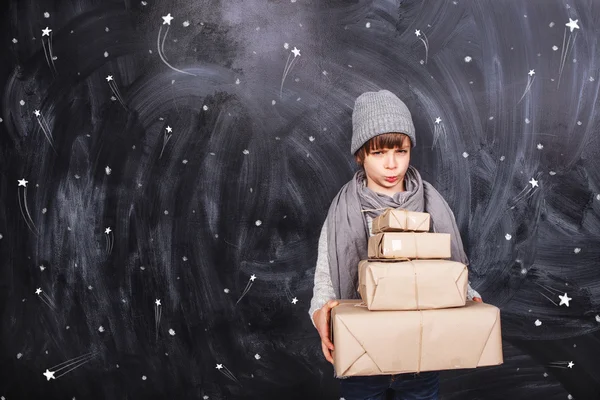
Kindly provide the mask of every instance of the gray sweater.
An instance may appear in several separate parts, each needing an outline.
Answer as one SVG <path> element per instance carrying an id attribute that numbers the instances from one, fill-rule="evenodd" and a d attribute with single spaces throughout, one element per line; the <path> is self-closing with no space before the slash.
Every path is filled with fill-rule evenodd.
<path id="1" fill-rule="evenodd" d="M 313 314 L 330 300 L 335 299 L 336 297 L 331 278 L 328 260 L 327 220 L 327 218 L 323 225 L 320 236 L 318 246 L 318 253 L 314 278 L 313 296 L 311 300 L 311 305 L 309 314 L 314 326 Z M 471 288 L 470 283 L 468 286 L 467 299 L 471 301 L 473 297 L 481 297 L 478 292 Z M 370 233 L 372 226 L 372 220 L 368 215 L 366 217 Z"/>

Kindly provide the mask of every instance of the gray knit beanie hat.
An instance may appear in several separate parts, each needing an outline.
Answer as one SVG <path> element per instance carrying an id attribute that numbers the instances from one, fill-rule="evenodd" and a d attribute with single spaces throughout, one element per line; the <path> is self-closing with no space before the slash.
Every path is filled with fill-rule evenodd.
<path id="1" fill-rule="evenodd" d="M 368 141 L 372 138 L 381 134 L 394 132 L 406 134 L 411 139 L 412 148 L 416 145 L 415 129 L 410 112 L 404 102 L 388 90 L 381 90 L 377 92 L 366 92 L 362 94 L 356 99 L 352 115 L 352 123 L 353 129 L 351 147 L 352 154 L 354 154 Z"/>

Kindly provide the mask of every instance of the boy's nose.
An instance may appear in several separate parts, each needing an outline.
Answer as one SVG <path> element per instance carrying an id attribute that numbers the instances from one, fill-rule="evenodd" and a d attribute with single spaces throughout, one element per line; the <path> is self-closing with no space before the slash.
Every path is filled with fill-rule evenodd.
<path id="1" fill-rule="evenodd" d="M 387 155 L 385 161 L 385 167 L 389 169 L 392 169 L 396 167 L 396 161 L 394 156 L 392 155 Z"/>

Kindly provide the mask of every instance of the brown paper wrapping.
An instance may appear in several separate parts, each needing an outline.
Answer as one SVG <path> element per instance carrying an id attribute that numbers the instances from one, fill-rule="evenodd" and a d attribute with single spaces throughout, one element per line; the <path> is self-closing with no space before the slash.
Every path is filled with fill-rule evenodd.
<path id="1" fill-rule="evenodd" d="M 451 258 L 451 238 L 450 234 L 444 233 L 423 233 L 401 232 L 385 232 L 370 237 L 368 241 L 368 255 L 369 259 L 417 258 L 426 259 Z"/>
<path id="2" fill-rule="evenodd" d="M 463 263 L 445 260 L 422 260 L 387 262 L 362 260 L 359 264 L 359 291 L 362 299 L 366 304 L 369 310 L 404 310 L 435 309 L 449 307 L 465 306 L 468 283 L 468 273 L 467 268 Z"/>
<path id="3" fill-rule="evenodd" d="M 418 311 L 370 311 L 358 300 L 341 300 L 339 305 L 333 308 L 331 316 L 332 334 L 335 349 L 333 353 L 335 372 L 338 377 L 351 376 L 382 375 L 427 371 L 472 368 L 502 364 L 503 359 L 499 308 L 488 304 L 467 301 L 465 307 Z"/>
<path id="4" fill-rule="evenodd" d="M 383 232 L 402 231 L 417 231 L 428 232 L 430 228 L 430 214 L 422 212 L 415 212 L 402 209 L 396 209 L 390 208 L 386 210 L 372 221 L 372 233 L 375 234 Z"/>

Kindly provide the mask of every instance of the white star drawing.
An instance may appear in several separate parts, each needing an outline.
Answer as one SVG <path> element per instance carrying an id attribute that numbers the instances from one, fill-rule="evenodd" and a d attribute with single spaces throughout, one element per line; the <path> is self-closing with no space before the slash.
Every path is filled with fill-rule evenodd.
<path id="1" fill-rule="evenodd" d="M 250 278 L 251 281 L 254 281 L 256 279 L 256 275 L 252 274 Z"/>
<path id="2" fill-rule="evenodd" d="M 291 304 L 296 304 L 298 301 L 299 300 L 295 297 L 294 297 L 291 302 L 293 303 Z"/>
<path id="3" fill-rule="evenodd" d="M 169 126 L 167 126 L 166 129 L 167 132 L 170 133 L 172 132 L 172 128 Z"/>
<path id="4" fill-rule="evenodd" d="M 415 30 L 415 34 L 418 38 L 421 34 L 420 30 Z"/>
<path id="5" fill-rule="evenodd" d="M 539 327 L 540 325 L 541 327 L 542 323 L 538 318 L 535 322 L 535 325 Z"/>
<path id="6" fill-rule="evenodd" d="M 19 188 L 21 186 L 26 187 L 27 183 L 28 183 L 28 181 L 24 179 L 20 179 L 22 180 L 18 180 L 18 184 Z"/>
<path id="7" fill-rule="evenodd" d="M 42 30 L 42 36 L 50 36 L 50 31 L 51 33 L 52 29 L 49 29 L 47 26 L 46 28 Z"/>
<path id="8" fill-rule="evenodd" d="M 300 50 L 295 47 L 294 48 L 292 51 L 293 54 L 294 52 L 294 57 L 300 56 L 301 54 L 300 55 Z"/>
<path id="9" fill-rule="evenodd" d="M 442 121 L 440 117 L 438 117 L 435 119 L 435 123 L 438 124 Z"/>
<path id="10" fill-rule="evenodd" d="M 565 304 L 568 308 L 569 306 L 569 301 L 573 299 L 569 297 L 568 296 L 566 292 L 564 295 L 559 295 L 560 301 L 560 302 L 559 306 Z"/>
<path id="11" fill-rule="evenodd" d="M 577 23 L 578 22 L 578 18 L 577 20 L 573 20 L 570 18 L 569 17 L 569 22 L 565 24 L 566 26 L 570 28 L 570 32 L 573 32 L 574 29 L 578 29 L 580 28 Z"/>
<path id="12" fill-rule="evenodd" d="M 216 370 L 217 369 L 219 370 L 223 368 L 222 364 L 217 364 L 216 366 Z"/>
<path id="13" fill-rule="evenodd" d="M 37 288 L 35 292 L 35 294 L 39 296 L 42 292 L 41 288 Z"/>
<path id="14" fill-rule="evenodd" d="M 34 114 L 36 117 L 40 117 L 40 110 L 34 110 Z"/>
<path id="15" fill-rule="evenodd" d="M 171 21 L 173 18 L 169 12 L 167 15 L 162 17 L 163 21 L 163 25 L 166 24 L 170 25 Z"/>
<path id="16" fill-rule="evenodd" d="M 533 178 L 528 182 L 532 185 L 532 189 L 534 187 L 539 187 L 538 185 L 538 181 Z"/>
<path id="17" fill-rule="evenodd" d="M 156 299 L 155 302 L 156 306 L 161 306 L 161 301 L 160 299 Z"/>
<path id="18" fill-rule="evenodd" d="M 111 81 L 113 80 L 113 76 L 112 75 L 108 75 L 106 78 L 107 81 Z"/>
<path id="19" fill-rule="evenodd" d="M 533 76 L 535 74 L 535 70 L 531 69 L 533 70 L 530 70 L 528 74 L 529 76 Z"/>
<path id="20" fill-rule="evenodd" d="M 105 230 L 105 234 L 109 234 L 111 232 L 111 228 L 109 227 L 108 226 Z"/>
<path id="21" fill-rule="evenodd" d="M 568 368 L 573 368 L 574 364 L 571 360 L 568 364 Z"/>
<path id="22" fill-rule="evenodd" d="M 48 382 L 51 379 L 56 379 L 54 375 L 55 372 L 51 371 L 48 370 L 48 369 L 42 374 L 47 378 Z"/>

